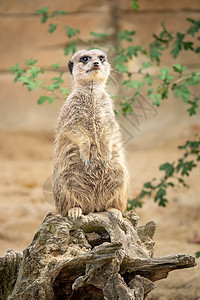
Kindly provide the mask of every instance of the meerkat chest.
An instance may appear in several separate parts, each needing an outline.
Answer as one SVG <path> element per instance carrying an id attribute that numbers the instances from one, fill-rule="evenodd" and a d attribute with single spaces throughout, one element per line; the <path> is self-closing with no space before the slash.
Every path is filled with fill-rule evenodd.
<path id="1" fill-rule="evenodd" d="M 105 122 L 106 124 L 108 120 L 109 119 L 113 117 L 113 111 L 112 102 L 109 96 L 105 94 L 101 95 L 94 95 L 91 100 L 91 104 L 88 110 L 88 120 L 90 120 L 91 119 L 96 127 L 97 128 L 101 129 L 101 127 L 105 126 Z"/>
<path id="2" fill-rule="evenodd" d="M 113 112 L 112 101 L 109 96 L 109 95 L 103 93 L 101 94 L 93 94 L 80 97 L 78 103 L 77 103 L 79 110 L 80 115 L 85 119 L 86 123 L 88 123 L 95 122 L 97 126 L 98 125 L 103 124 L 105 120 L 113 115 Z"/>

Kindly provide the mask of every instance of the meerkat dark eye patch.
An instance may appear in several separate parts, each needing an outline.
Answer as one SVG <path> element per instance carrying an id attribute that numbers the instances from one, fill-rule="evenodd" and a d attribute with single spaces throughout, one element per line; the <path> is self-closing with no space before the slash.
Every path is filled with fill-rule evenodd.
<path id="1" fill-rule="evenodd" d="M 92 58 L 89 56 L 83 56 L 80 58 L 80 62 L 86 63 Z"/>
<path id="2" fill-rule="evenodd" d="M 105 57 L 102 55 L 100 55 L 99 58 L 100 61 L 103 62 L 105 61 Z"/>
<path id="3" fill-rule="evenodd" d="M 68 67 L 71 74 L 72 74 L 73 67 L 74 63 L 71 61 L 68 62 Z"/>

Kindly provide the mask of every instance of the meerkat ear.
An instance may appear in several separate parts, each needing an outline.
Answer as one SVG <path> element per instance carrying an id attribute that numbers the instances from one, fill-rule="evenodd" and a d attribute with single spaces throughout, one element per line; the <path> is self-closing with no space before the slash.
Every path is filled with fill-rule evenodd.
<path id="1" fill-rule="evenodd" d="M 71 61 L 68 62 L 68 67 L 71 74 L 72 74 L 73 67 L 74 63 Z"/>

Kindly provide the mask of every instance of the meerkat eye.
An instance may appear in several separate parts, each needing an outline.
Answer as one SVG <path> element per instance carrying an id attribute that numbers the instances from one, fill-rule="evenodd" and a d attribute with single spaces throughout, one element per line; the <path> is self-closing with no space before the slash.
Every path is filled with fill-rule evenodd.
<path id="1" fill-rule="evenodd" d="M 84 56 L 80 58 L 80 61 L 84 63 L 87 63 L 89 61 L 90 57 L 88 56 Z"/>
<path id="2" fill-rule="evenodd" d="M 102 63 L 105 59 L 105 57 L 101 55 L 100 57 L 99 55 L 99 59 Z"/>

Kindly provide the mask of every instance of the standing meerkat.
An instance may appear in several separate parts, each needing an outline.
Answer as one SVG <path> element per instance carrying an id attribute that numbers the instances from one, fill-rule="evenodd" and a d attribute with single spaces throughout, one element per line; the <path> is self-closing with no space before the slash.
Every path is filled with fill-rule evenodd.
<path id="1" fill-rule="evenodd" d="M 53 165 L 53 186 L 55 202 L 58 212 L 63 216 L 68 216 L 75 219 L 90 212 L 111 211 L 120 221 L 122 218 L 122 212 L 126 209 L 128 175 L 124 160 L 122 145 L 120 145 L 120 137 L 119 126 L 115 118 L 112 100 L 105 90 L 105 85 L 110 73 L 110 65 L 104 52 L 96 49 L 94 50 L 81 50 L 74 54 L 68 64 L 69 69 L 72 76 L 73 87 L 72 92 L 68 97 L 61 110 L 58 119 L 55 132 L 55 147 Z"/>

